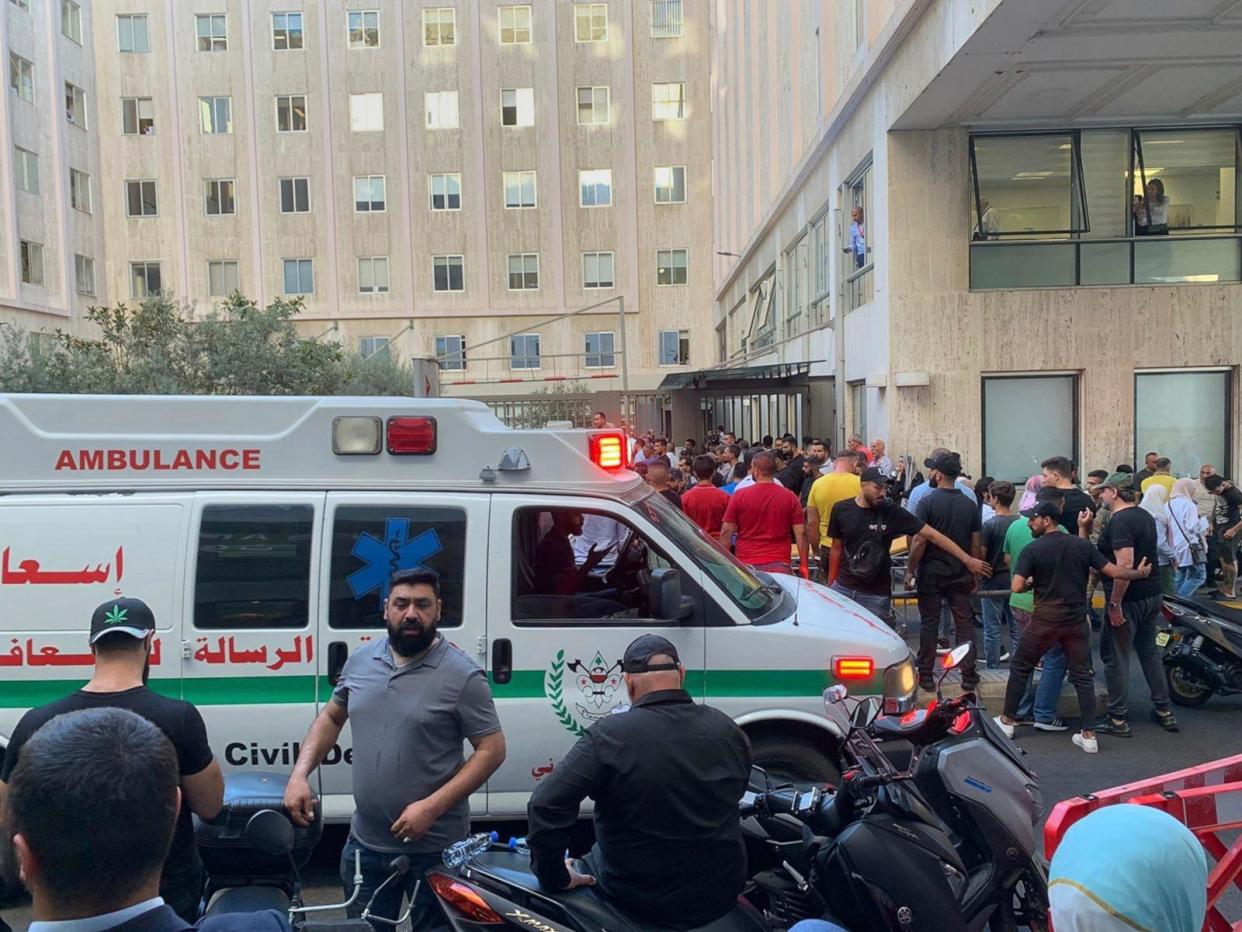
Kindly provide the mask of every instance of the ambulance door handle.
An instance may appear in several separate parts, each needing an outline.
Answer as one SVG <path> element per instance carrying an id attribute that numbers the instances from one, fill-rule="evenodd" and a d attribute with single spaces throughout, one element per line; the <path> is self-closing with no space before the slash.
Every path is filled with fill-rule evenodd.
<path id="1" fill-rule="evenodd" d="M 342 641 L 333 641 L 328 644 L 328 667 L 327 674 L 330 685 L 335 686 L 348 657 L 348 645 Z"/>
<path id="2" fill-rule="evenodd" d="M 492 659 L 492 678 L 494 683 L 501 685 L 509 683 L 512 677 L 512 644 L 510 639 L 504 638 L 498 638 L 493 642 Z"/>

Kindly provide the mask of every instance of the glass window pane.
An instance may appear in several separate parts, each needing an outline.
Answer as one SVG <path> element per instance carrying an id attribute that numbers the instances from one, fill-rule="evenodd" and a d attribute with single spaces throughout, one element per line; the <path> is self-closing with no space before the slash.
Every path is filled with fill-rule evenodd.
<path id="1" fill-rule="evenodd" d="M 1033 244 L 1007 243 L 1000 245 L 972 245 L 970 271 L 972 289 L 1073 286 L 1075 280 L 1075 246 L 1068 243 Z"/>
<path id="2" fill-rule="evenodd" d="M 1142 152 L 1142 173 L 1136 171 L 1135 194 L 1140 194 L 1144 176 L 1149 189 L 1147 196 L 1158 198 L 1163 190 L 1168 228 L 1234 227 L 1236 215 L 1237 135 L 1234 129 L 1166 131 L 1136 131 L 1136 141 Z M 1159 206 L 1153 203 L 1154 223 L 1160 220 Z"/>
<path id="3" fill-rule="evenodd" d="M 1040 472 L 1040 462 L 1053 455 L 1075 456 L 1075 376 L 1042 376 L 1013 378 L 983 378 L 984 433 L 984 474 L 1018 483 Z"/>
<path id="4" fill-rule="evenodd" d="M 1068 134 L 1049 135 L 978 137 L 973 138 L 980 205 L 984 214 L 981 235 L 1023 233 L 1032 235 L 1073 229 L 1071 169 L 1072 163 L 1072 136 Z M 980 232 L 980 224 L 977 216 L 973 228 Z"/>
<path id="5" fill-rule="evenodd" d="M 1083 243 L 1080 249 L 1080 284 L 1085 285 L 1130 284 L 1130 244 L 1126 242 L 1117 243 Z"/>
<path id="6" fill-rule="evenodd" d="M 1225 372 L 1171 372 L 1167 373 L 1141 373 L 1135 375 L 1135 446 L 1139 451 L 1156 450 L 1172 461 L 1172 473 L 1176 476 L 1196 477 L 1201 466 L 1207 464 L 1215 466 L 1218 473 L 1226 474 L 1229 430 L 1228 407 L 1229 374 Z"/>
<path id="7" fill-rule="evenodd" d="M 1135 284 L 1194 282 L 1233 282 L 1239 280 L 1240 264 L 1240 241 L 1234 238 L 1186 240 L 1177 238 L 1153 237 L 1136 240 L 1134 244 L 1134 280 Z"/>
<path id="8" fill-rule="evenodd" d="M 1128 235 L 1128 209 L 1127 186 L 1129 130 L 1090 130 L 1081 132 L 1081 155 L 1084 186 L 1089 215 L 1090 231 L 1083 235 L 1093 237 L 1122 237 Z M 1088 270 L 1084 261 L 1084 277 Z"/>

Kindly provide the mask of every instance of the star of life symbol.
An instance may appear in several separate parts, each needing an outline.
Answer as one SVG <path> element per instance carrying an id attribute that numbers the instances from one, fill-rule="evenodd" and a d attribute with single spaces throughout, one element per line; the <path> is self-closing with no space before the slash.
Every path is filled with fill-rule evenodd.
<path id="1" fill-rule="evenodd" d="M 377 590 L 381 602 L 387 599 L 389 576 L 398 569 L 427 568 L 426 561 L 444 549 L 434 528 L 423 531 L 410 540 L 409 518 L 386 518 L 383 540 L 365 531 L 359 535 L 350 554 L 363 562 L 364 566 L 350 575 L 346 580 L 356 601 Z"/>

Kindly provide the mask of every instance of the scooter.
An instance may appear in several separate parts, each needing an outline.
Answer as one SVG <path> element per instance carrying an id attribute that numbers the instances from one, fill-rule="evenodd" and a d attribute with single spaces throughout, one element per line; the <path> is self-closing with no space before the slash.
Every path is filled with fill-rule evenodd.
<path id="1" fill-rule="evenodd" d="M 1195 707 L 1206 703 L 1214 694 L 1227 695 L 1242 693 L 1242 611 L 1208 600 L 1165 595 L 1162 613 L 1169 627 L 1156 633 L 1156 645 L 1164 649 L 1163 660 L 1172 702 L 1185 707 Z"/>

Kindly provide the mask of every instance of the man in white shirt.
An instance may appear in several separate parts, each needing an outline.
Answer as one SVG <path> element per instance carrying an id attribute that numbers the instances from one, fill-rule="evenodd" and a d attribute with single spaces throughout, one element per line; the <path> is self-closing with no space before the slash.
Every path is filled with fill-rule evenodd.
<path id="1" fill-rule="evenodd" d="M 870 443 L 869 447 L 872 454 L 872 465 L 881 471 L 884 476 L 891 477 L 893 473 L 893 464 L 891 459 L 886 455 L 886 446 L 885 441 L 878 439 L 873 439 Z"/>
<path id="2" fill-rule="evenodd" d="M 599 514 L 585 513 L 583 517 L 582 533 L 572 539 L 576 562 L 580 565 L 585 562 L 590 551 L 594 546 L 596 553 L 605 553 L 597 565 L 606 568 L 614 565 L 627 533 L 625 526 L 616 520 Z"/>

